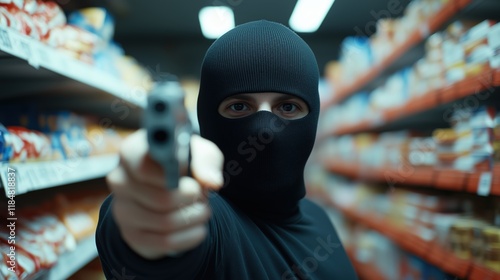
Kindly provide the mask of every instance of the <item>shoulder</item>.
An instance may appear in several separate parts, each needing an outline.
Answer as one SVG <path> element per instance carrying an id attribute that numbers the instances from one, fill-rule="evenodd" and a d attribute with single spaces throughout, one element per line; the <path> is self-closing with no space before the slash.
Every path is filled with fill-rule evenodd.
<path id="1" fill-rule="evenodd" d="M 325 229 L 329 231 L 335 231 L 335 227 L 325 209 L 325 208 L 316 202 L 307 198 L 301 199 L 300 206 L 301 210 L 304 221 L 308 221 L 308 222 L 313 224 L 318 227 Z"/>
<path id="2" fill-rule="evenodd" d="M 306 214 L 316 215 L 320 215 L 326 217 L 328 217 L 327 216 L 326 212 L 322 206 L 321 206 L 316 202 L 307 198 L 305 198 L 301 200 L 300 205 L 302 212 Z"/>
<path id="3" fill-rule="evenodd" d="M 217 216 L 220 215 L 234 215 L 234 209 L 232 205 L 216 192 L 209 192 L 208 195 L 208 201 L 213 215 Z"/>
<path id="4" fill-rule="evenodd" d="M 216 192 L 212 192 L 208 194 L 208 199 L 211 212 L 211 218 L 209 221 L 209 226 L 215 233 L 224 235 L 236 229 L 237 225 L 240 225 L 242 217 L 238 213 L 231 204 Z"/>

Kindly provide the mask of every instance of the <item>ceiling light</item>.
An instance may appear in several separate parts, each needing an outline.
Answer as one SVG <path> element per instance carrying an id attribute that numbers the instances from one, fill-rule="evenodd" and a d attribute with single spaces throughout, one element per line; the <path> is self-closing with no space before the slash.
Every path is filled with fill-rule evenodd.
<path id="1" fill-rule="evenodd" d="M 209 39 L 216 39 L 225 33 L 235 27 L 234 15 L 232 9 L 228 7 L 224 6 L 209 6 L 201 9 L 199 13 L 199 19 L 202 32 L 205 37 Z"/>
<path id="2" fill-rule="evenodd" d="M 298 0 L 290 18 L 289 23 L 290 27 L 294 30 L 298 32 L 303 32 L 307 33 L 314 32 L 320 27 L 323 21 L 335 0 Z"/>

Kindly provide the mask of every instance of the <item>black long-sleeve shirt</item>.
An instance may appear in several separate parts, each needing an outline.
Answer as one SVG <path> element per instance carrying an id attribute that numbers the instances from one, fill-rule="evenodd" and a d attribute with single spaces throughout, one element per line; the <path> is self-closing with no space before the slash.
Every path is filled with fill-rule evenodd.
<path id="1" fill-rule="evenodd" d="M 327 215 L 320 207 L 307 199 L 302 199 L 299 203 L 299 211 L 293 215 L 278 219 L 272 219 L 253 217 L 233 206 L 221 196 L 215 193 L 209 196 L 209 201 L 212 211 L 212 215 L 208 223 L 208 234 L 205 240 L 197 247 L 177 257 L 167 257 L 157 260 L 146 260 L 131 250 L 122 238 L 111 212 L 112 195 L 106 199 L 101 208 L 96 237 L 97 247 L 105 275 L 109 279 L 125 280 L 154 279 L 201 279 L 205 280 L 216 279 L 242 280 L 246 279 L 265 280 L 296 280 L 300 279 L 325 280 L 346 280 L 357 279 L 355 272 Z"/>

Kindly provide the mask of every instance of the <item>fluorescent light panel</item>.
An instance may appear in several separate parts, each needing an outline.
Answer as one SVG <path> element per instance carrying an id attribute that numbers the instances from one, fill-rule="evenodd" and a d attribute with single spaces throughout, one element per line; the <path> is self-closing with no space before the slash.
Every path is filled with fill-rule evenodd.
<path id="1" fill-rule="evenodd" d="M 225 33 L 235 27 L 234 15 L 232 9 L 228 7 L 224 6 L 209 6 L 201 9 L 199 13 L 199 19 L 202 32 L 205 37 L 209 39 L 216 39 Z"/>
<path id="2" fill-rule="evenodd" d="M 328 12 L 333 4 L 335 0 L 298 0 L 290 18 L 289 23 L 290 27 L 297 32 L 301 32 L 308 33 L 315 32 L 321 25 Z"/>

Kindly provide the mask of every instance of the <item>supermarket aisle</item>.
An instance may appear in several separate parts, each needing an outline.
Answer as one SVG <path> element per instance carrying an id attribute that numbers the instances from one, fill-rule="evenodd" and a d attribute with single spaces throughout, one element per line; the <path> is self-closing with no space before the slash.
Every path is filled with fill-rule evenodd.
<path id="1" fill-rule="evenodd" d="M 310 193 L 329 210 L 333 221 L 341 230 L 346 245 L 361 277 L 365 279 L 500 279 L 499 253 L 500 221 L 500 169 L 499 152 L 500 112 L 498 90 L 500 74 L 498 60 L 500 26 L 493 19 L 482 17 L 480 1 L 434 1 L 434 11 L 425 15 L 421 12 L 429 8 L 424 2 L 413 1 L 407 8 L 403 17 L 393 20 L 379 20 L 377 32 L 369 38 L 351 37 L 344 39 L 340 59 L 330 63 L 326 77 L 332 85 L 331 94 L 323 103 L 324 111 L 314 165 L 311 169 Z M 413 58 L 406 57 L 413 49 L 422 47 L 423 55 Z"/>
<path id="2" fill-rule="evenodd" d="M 500 280 L 500 2 L 496 0 L 468 0 L 358 1 L 336 0 L 318 31 L 298 31 L 312 46 L 321 68 L 322 94 L 320 123 L 315 147 L 306 171 L 307 195 L 327 211 L 361 279 L 449 279 Z M 118 163 L 118 147 L 125 138 L 141 126 L 141 111 L 154 84 L 169 72 L 179 75 L 186 92 L 186 105 L 195 120 L 195 107 L 199 84 L 198 72 L 204 52 L 216 38 L 203 37 L 196 13 L 205 6 L 221 5 L 234 11 L 237 24 L 263 18 L 293 26 L 289 20 L 296 0 L 270 4 L 262 1 L 215 1 L 190 5 L 180 2 L 138 4 L 131 1 L 68 1 L 0 0 L 0 184 L 5 194 L 1 199 L 3 225 L 0 231 L 0 279 L 105 279 L 97 255 L 94 238 L 99 206 L 109 193 L 104 178 Z M 127 277 L 127 271 L 120 271 L 114 277 Z"/>

